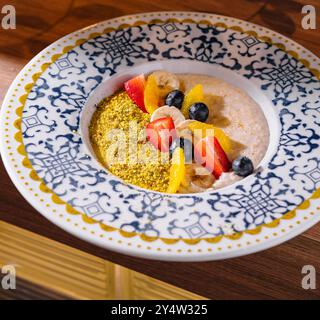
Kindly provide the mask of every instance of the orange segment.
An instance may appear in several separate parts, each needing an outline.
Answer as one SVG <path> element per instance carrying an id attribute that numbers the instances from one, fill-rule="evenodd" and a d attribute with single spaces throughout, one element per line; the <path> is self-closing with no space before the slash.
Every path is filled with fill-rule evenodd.
<path id="1" fill-rule="evenodd" d="M 178 147 L 174 150 L 172 158 L 172 163 L 170 169 L 170 174 L 169 183 L 167 191 L 169 193 L 175 193 L 178 191 L 181 184 L 184 183 L 186 171 L 185 164 L 185 158 L 183 149 Z"/>
<path id="2" fill-rule="evenodd" d="M 156 78 L 152 75 L 150 75 L 147 79 L 145 88 L 144 93 L 144 101 L 145 107 L 148 113 L 152 114 L 158 107 L 159 106 L 160 94 L 159 88 L 157 84 Z"/>
<path id="3" fill-rule="evenodd" d="M 197 102 L 204 102 L 204 99 L 203 88 L 201 84 L 198 84 L 189 91 L 185 96 L 182 107 L 181 111 L 186 118 L 189 118 L 189 109 L 191 105 Z"/>
<path id="4" fill-rule="evenodd" d="M 222 129 L 214 126 L 210 124 L 204 123 L 197 121 L 192 121 L 188 126 L 195 136 L 197 136 L 201 139 L 204 138 L 208 136 L 215 136 L 218 140 L 221 146 L 226 153 L 229 153 L 231 150 L 231 143 L 232 145 L 230 138 L 226 135 Z"/>

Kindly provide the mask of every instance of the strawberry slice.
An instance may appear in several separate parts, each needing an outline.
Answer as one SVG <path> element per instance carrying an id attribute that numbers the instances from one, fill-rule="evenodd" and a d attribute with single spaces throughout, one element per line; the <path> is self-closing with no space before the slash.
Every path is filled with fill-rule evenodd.
<path id="1" fill-rule="evenodd" d="M 147 112 L 145 107 L 144 100 L 145 79 L 145 78 L 143 74 L 141 74 L 129 80 L 124 83 L 124 87 L 127 93 L 132 100 L 143 112 Z"/>
<path id="2" fill-rule="evenodd" d="M 173 140 L 176 136 L 176 133 L 174 123 L 172 118 L 170 117 L 163 117 L 165 118 L 160 118 L 149 123 L 146 128 L 146 135 L 148 140 L 158 149 L 163 152 L 168 152 L 171 144 Z"/>
<path id="3" fill-rule="evenodd" d="M 208 136 L 198 142 L 195 147 L 195 160 L 200 164 L 206 168 L 218 179 L 223 172 L 228 172 L 231 168 L 231 164 L 226 154 L 220 144 L 217 138 L 213 136 Z"/>

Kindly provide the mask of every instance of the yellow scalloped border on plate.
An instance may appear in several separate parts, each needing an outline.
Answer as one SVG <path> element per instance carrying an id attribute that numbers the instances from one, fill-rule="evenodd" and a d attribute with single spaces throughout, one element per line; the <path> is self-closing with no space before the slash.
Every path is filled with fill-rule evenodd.
<path id="1" fill-rule="evenodd" d="M 15 111 L 18 117 L 14 124 L 15 128 L 18 130 L 14 137 L 19 144 L 17 149 L 18 153 L 24 157 L 21 165 L 30 170 L 30 178 L 39 183 L 39 190 L 44 193 L 51 194 L 51 198 L 54 203 L 65 207 L 66 212 L 72 215 L 81 215 L 84 222 L 90 224 L 98 224 L 103 231 L 110 232 L 118 231 L 123 237 L 128 238 L 139 236 L 142 241 L 151 242 L 161 239 L 166 244 L 174 244 L 180 241 L 193 246 L 203 240 L 209 243 L 218 243 L 224 238 L 232 240 L 237 240 L 241 238 L 243 234 L 256 235 L 260 233 L 263 228 L 274 228 L 279 226 L 282 220 L 289 220 L 295 218 L 297 210 L 305 210 L 309 208 L 311 199 L 320 199 L 320 189 L 316 190 L 310 198 L 306 200 L 295 209 L 285 214 L 280 218 L 274 220 L 270 223 L 262 225 L 256 228 L 233 234 L 207 238 L 192 239 L 151 237 L 134 232 L 127 232 L 122 230 L 96 221 L 83 213 L 78 211 L 58 197 L 51 189 L 47 187 L 43 181 L 38 175 L 32 166 L 28 158 L 24 147 L 21 128 L 22 114 L 26 100 L 32 88 L 38 79 L 47 68 L 54 62 L 62 56 L 74 48 L 91 39 L 106 33 L 125 28 L 153 23 L 167 23 L 171 22 L 201 24 L 229 29 L 233 30 L 253 36 L 262 41 L 276 46 L 287 53 L 292 56 L 300 62 L 314 74 L 320 80 L 320 70 L 310 68 L 310 62 L 304 59 L 300 59 L 298 53 L 291 50 L 287 50 L 285 45 L 281 43 L 275 43 L 268 37 L 258 35 L 255 31 L 245 30 L 238 26 L 233 26 L 229 27 L 224 23 L 220 22 L 216 23 L 212 23 L 207 20 L 202 20 L 196 21 L 190 18 L 181 20 L 175 18 L 171 18 L 166 20 L 153 19 L 148 22 L 142 21 L 137 21 L 132 24 L 123 24 L 116 28 L 105 28 L 102 32 L 90 34 L 86 39 L 78 39 L 73 46 L 65 46 L 60 54 L 54 54 L 51 58 L 51 63 L 46 62 L 41 67 L 41 71 L 32 75 L 32 82 L 25 85 L 25 93 L 18 99 L 21 104 Z"/>

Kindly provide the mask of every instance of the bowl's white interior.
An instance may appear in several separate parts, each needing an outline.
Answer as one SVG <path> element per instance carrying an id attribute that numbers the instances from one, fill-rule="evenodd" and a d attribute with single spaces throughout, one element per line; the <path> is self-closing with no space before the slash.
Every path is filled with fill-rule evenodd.
<path id="1" fill-rule="evenodd" d="M 92 92 L 83 109 L 81 114 L 80 125 L 80 133 L 84 144 L 89 154 L 97 161 L 95 154 L 91 145 L 89 134 L 89 128 L 90 122 L 97 105 L 102 99 L 111 95 L 122 87 L 124 82 L 133 77 L 142 73 L 147 74 L 156 70 L 164 70 L 175 73 L 179 73 L 202 74 L 216 77 L 241 89 L 251 96 L 260 106 L 268 123 L 270 135 L 269 140 L 269 145 L 266 153 L 259 167 L 265 166 L 272 157 L 277 149 L 280 133 L 280 122 L 278 114 L 271 102 L 259 87 L 244 77 L 232 71 L 222 67 L 205 63 L 187 60 L 164 60 L 166 61 L 151 62 L 145 63 L 125 69 L 113 76 L 106 79 Z"/>

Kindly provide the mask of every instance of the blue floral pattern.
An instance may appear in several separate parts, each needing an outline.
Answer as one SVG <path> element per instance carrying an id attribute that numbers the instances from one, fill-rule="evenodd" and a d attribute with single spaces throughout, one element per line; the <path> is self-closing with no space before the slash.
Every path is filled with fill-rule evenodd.
<path id="1" fill-rule="evenodd" d="M 98 170 L 90 165 L 90 157 L 82 154 L 79 155 L 81 140 L 80 138 L 75 138 L 71 135 L 60 136 L 59 134 L 55 139 L 47 138 L 46 141 L 40 140 L 37 145 L 30 143 L 26 145 L 26 150 L 28 153 L 31 163 L 48 187 L 54 190 L 60 196 L 68 193 L 68 191 L 75 192 L 79 190 L 85 189 L 86 185 L 92 186 L 106 181 L 105 175 L 107 175 L 104 171 Z M 86 178 L 86 183 L 84 184 L 81 178 Z M 59 144 L 54 143 L 58 140 Z"/>
<path id="2" fill-rule="evenodd" d="M 311 192 L 316 189 L 320 187 L 320 159 L 315 157 L 308 160 L 308 163 L 302 166 L 294 166 L 290 171 L 290 175 L 293 179 L 298 181 L 303 184 L 303 188 L 307 191 Z"/>
<path id="3" fill-rule="evenodd" d="M 89 95 L 99 84 L 102 80 L 102 76 L 97 76 L 93 77 L 89 77 L 84 80 L 80 80 L 76 83 L 77 82 L 71 82 L 70 85 L 63 84 L 57 87 L 53 88 L 52 95 L 47 96 L 51 102 L 52 106 L 56 107 L 56 110 L 60 118 L 64 120 L 64 124 L 69 127 L 70 131 L 76 131 L 79 127 L 79 120 L 80 113 Z"/>
<path id="4" fill-rule="evenodd" d="M 236 46 L 237 49 L 239 54 L 244 57 L 251 57 L 255 56 L 256 58 L 260 53 L 260 55 L 264 55 L 264 54 L 263 50 L 267 49 L 271 47 L 271 45 L 265 42 L 262 42 L 254 37 L 250 35 L 244 36 L 240 33 L 236 32 L 232 34 L 231 34 L 228 40 L 228 43 L 233 46 Z"/>
<path id="5" fill-rule="evenodd" d="M 22 127 L 24 144 L 32 165 L 44 183 L 65 201 L 91 218 L 129 232 L 139 232 L 149 236 L 168 238 L 186 238 L 193 239 L 216 236 L 252 229 L 277 219 L 303 202 L 320 186 L 319 136 L 320 92 L 319 80 L 301 63 L 277 47 L 260 41 L 254 37 L 220 27 L 197 24 L 170 22 L 136 26 L 114 31 L 89 40 L 60 57 L 44 72 L 30 92 L 23 112 Z M 217 65 L 234 71 L 258 85 L 272 102 L 278 113 L 281 124 L 280 145 L 265 170 L 224 191 L 192 195 L 171 196 L 144 190 L 125 184 L 103 170 L 87 155 L 80 137 L 74 132 L 78 130 L 80 113 L 89 96 L 103 80 L 123 69 L 144 62 L 165 59 L 189 59 Z"/>
<path id="6" fill-rule="evenodd" d="M 69 52 L 64 56 L 56 60 L 53 64 L 50 69 L 49 75 L 53 78 L 55 78 L 59 80 L 67 79 L 68 76 L 73 75 L 79 75 L 84 73 L 87 67 L 86 64 L 79 61 L 79 53 L 73 50 Z"/>
<path id="7" fill-rule="evenodd" d="M 57 125 L 55 120 L 48 120 L 48 109 L 43 106 L 35 105 L 31 105 L 28 110 L 23 111 L 24 116 L 22 122 L 22 131 L 26 137 L 34 137 L 36 133 L 44 132 L 48 133 L 53 131 Z"/>
<path id="8" fill-rule="evenodd" d="M 295 88 L 299 91 L 305 92 L 309 84 L 314 84 L 318 82 L 314 75 L 300 63 L 295 59 L 279 49 L 278 49 L 271 53 L 267 54 L 266 57 L 263 57 L 259 60 L 253 61 L 245 68 L 251 72 L 245 76 L 249 78 L 249 79 L 254 76 L 262 80 L 263 82 L 261 89 L 265 90 L 271 87 L 274 92 L 274 97 L 273 101 L 275 105 L 282 104 L 286 106 L 299 101 L 299 97 L 294 96 L 296 91 L 292 89 Z"/>
<path id="9" fill-rule="evenodd" d="M 254 183 L 246 188 L 242 185 L 236 187 L 236 193 L 231 193 L 227 195 L 212 194 L 212 199 L 208 200 L 213 210 L 219 211 L 225 219 L 227 223 L 231 224 L 233 230 L 237 232 L 250 229 L 263 224 L 269 223 L 276 219 L 280 218 L 284 213 L 288 212 L 288 208 L 292 206 L 298 206 L 303 199 L 297 195 L 289 201 L 287 197 L 295 195 L 295 190 L 283 181 L 283 179 L 271 173 L 266 178 L 258 175 Z M 226 204 L 230 210 L 226 215 L 224 212 L 224 208 Z M 275 182 L 282 186 L 278 189 L 274 188 Z"/>
<path id="10" fill-rule="evenodd" d="M 155 56 L 159 53 L 155 43 L 148 43 L 148 36 L 141 26 L 137 26 L 124 30 L 118 30 L 114 32 L 100 36 L 92 40 L 86 42 L 80 46 L 88 57 L 100 74 L 106 74 L 111 75 L 115 73 L 117 67 L 124 63 L 127 66 L 131 66 L 134 64 L 134 60 L 139 59 L 146 59 L 150 61 L 155 60 L 154 56 Z M 144 47 L 140 44 L 145 40 Z"/>
<path id="11" fill-rule="evenodd" d="M 111 196 L 105 193 L 95 192 L 90 193 L 88 198 L 85 198 L 81 200 L 77 198 L 71 199 L 70 203 L 75 209 L 86 214 L 89 217 L 94 219 L 99 222 L 104 223 L 109 223 L 114 221 L 118 219 L 120 214 L 120 210 L 119 207 L 114 207 L 111 202 Z"/>

